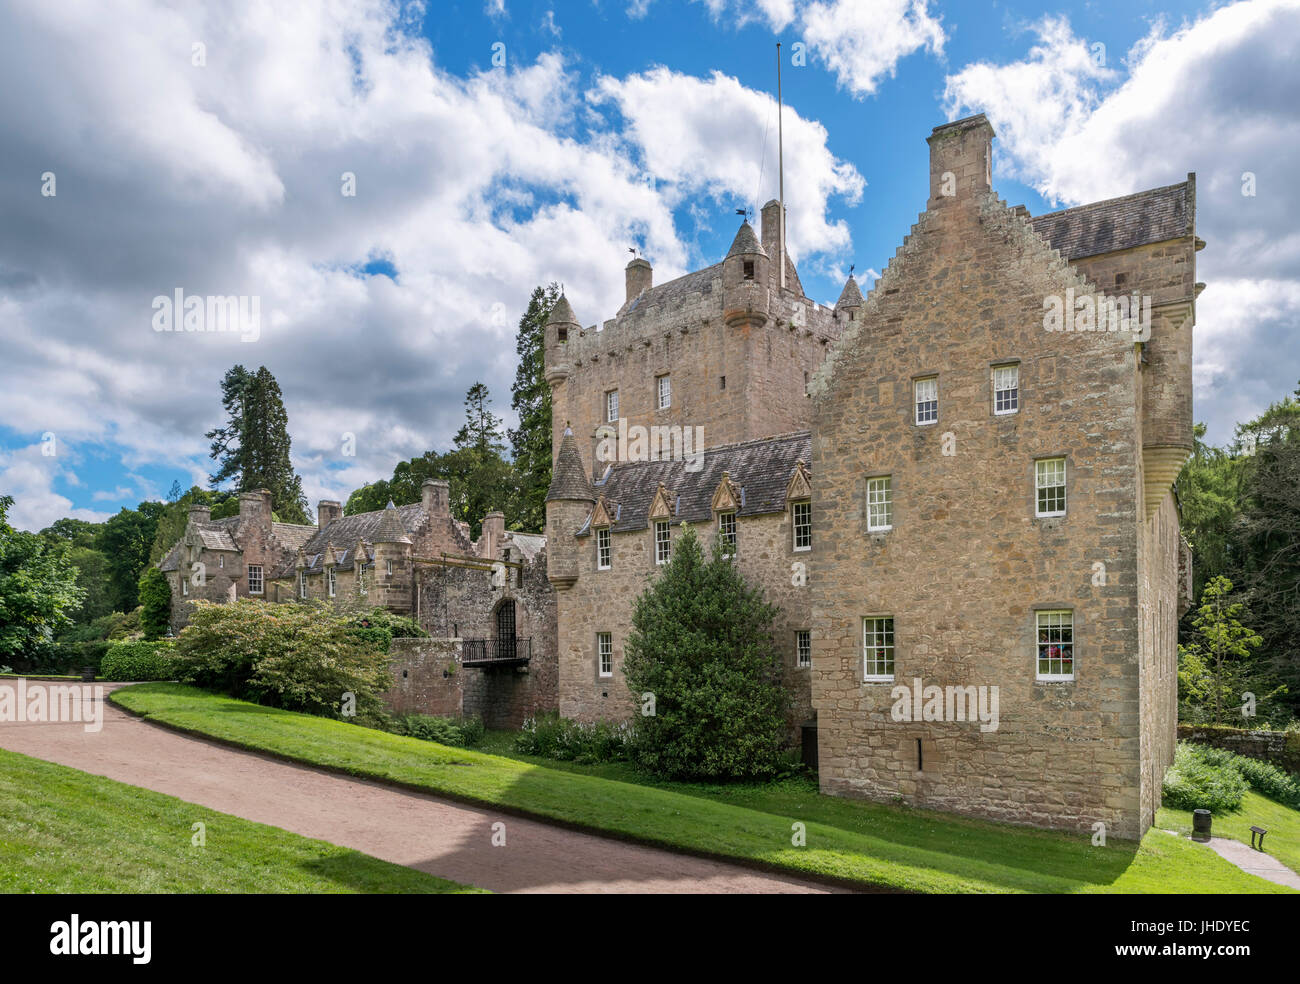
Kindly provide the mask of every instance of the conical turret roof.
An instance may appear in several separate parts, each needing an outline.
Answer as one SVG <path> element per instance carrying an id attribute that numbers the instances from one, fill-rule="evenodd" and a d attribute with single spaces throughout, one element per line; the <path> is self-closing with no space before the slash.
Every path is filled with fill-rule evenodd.
<path id="1" fill-rule="evenodd" d="M 747 220 L 742 222 L 741 226 L 737 233 L 729 250 L 727 256 L 758 254 L 757 255 L 767 256 L 753 228 Z"/>
<path id="2" fill-rule="evenodd" d="M 567 297 L 562 294 L 556 302 L 548 316 L 547 323 L 578 324 L 577 318 Z"/>
<path id="3" fill-rule="evenodd" d="M 854 276 L 851 273 L 836 304 L 836 308 L 856 306 L 861 306 L 864 300 L 858 284 Z"/>
<path id="4" fill-rule="evenodd" d="M 559 452 L 555 463 L 552 480 L 547 496 L 547 501 L 563 499 L 595 502 L 595 496 L 585 470 L 573 433 L 570 428 L 566 427 L 563 435 Z"/>
<path id="5" fill-rule="evenodd" d="M 411 542 L 406 530 L 401 521 L 400 516 L 392 500 L 391 499 L 383 512 L 378 530 L 372 537 L 372 543 L 387 542 L 407 543 Z"/>

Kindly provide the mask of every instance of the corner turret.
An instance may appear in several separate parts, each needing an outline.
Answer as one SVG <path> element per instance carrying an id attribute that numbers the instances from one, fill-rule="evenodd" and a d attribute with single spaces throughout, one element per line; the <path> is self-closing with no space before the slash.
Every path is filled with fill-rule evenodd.
<path id="1" fill-rule="evenodd" d="M 578 575 L 578 545 L 574 535 L 585 522 L 595 502 L 594 492 L 585 471 L 576 440 L 570 427 L 566 425 L 553 470 L 553 479 L 546 498 L 547 576 L 556 590 L 566 590 L 576 582 Z"/>
<path id="2" fill-rule="evenodd" d="M 723 262 L 723 318 L 728 327 L 760 328 L 768 322 L 770 294 L 770 259 L 748 221 L 743 221 Z"/>

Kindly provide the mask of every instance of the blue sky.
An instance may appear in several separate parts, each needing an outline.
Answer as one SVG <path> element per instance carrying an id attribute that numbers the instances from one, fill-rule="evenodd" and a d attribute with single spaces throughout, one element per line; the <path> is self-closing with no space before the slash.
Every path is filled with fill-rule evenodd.
<path id="1" fill-rule="evenodd" d="M 954 117 L 985 111 L 996 129 L 994 185 L 1002 197 L 1036 213 L 1198 177 L 1199 278 L 1207 283 L 1196 325 L 1196 416 L 1223 443 L 1237 423 L 1294 389 L 1300 374 L 1300 245 L 1289 219 L 1300 211 L 1294 173 L 1300 147 L 1300 5 L 1294 0 L 1229 3 L 926 3 L 921 0 L 624 0 L 423 4 L 338 0 L 319 6 L 140 5 L 131 17 L 93 9 L 51 12 L 32 0 L 0 12 L 0 189 L 7 219 L 0 231 L 0 318 L 7 346 L 0 374 L 0 493 L 15 495 L 14 522 L 37 529 L 65 514 L 94 519 L 203 479 L 210 468 L 203 432 L 220 422 L 218 380 L 233 363 L 269 366 L 284 389 L 296 464 L 312 502 L 388 475 L 395 461 L 447 444 L 461 420 L 464 390 L 482 379 L 507 419 L 516 323 L 534 284 L 561 280 L 585 325 L 607 320 L 618 306 L 629 245 L 654 262 L 657 283 L 719 259 L 736 231 L 735 207 L 757 207 L 776 193 L 775 41 L 782 41 L 790 243 L 809 295 L 833 303 L 852 263 L 868 287 L 925 205 L 928 131 Z M 259 296 L 263 311 L 258 339 L 151 331 L 151 301 L 180 287 L 188 294 Z M 41 194 L 44 173 L 56 175 L 56 195 Z M 353 174 L 356 195 L 341 193 L 343 175 Z M 1255 195 L 1243 195 L 1243 174 L 1254 174 Z"/>

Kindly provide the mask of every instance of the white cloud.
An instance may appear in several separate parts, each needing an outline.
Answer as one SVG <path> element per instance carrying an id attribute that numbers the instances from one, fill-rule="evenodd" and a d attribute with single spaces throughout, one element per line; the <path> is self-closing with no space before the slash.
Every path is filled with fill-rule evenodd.
<path id="1" fill-rule="evenodd" d="M 945 93 L 950 119 L 972 111 L 986 111 L 999 137 L 994 169 L 1027 182 L 1052 202 L 1073 205 L 1178 182 L 1191 170 L 1197 173 L 1197 232 L 1209 245 L 1198 256 L 1198 277 L 1209 285 L 1198 304 L 1195 350 L 1196 417 L 1209 423 L 1211 441 L 1230 439 L 1233 426 L 1293 389 L 1300 374 L 1300 239 L 1293 222 L 1300 209 L 1300 187 L 1292 172 L 1300 151 L 1300 106 L 1291 95 L 1300 89 L 1300 61 L 1295 58 L 1295 40 L 1300 34 L 1300 4 L 1294 0 L 1250 0 L 1221 7 L 1170 32 L 1158 24 L 1128 52 L 1123 71 L 1094 64 L 1089 47 L 1062 19 L 1047 18 L 1036 27 L 1038 40 L 1023 59 L 1004 65 L 977 62 L 948 77 Z M 1244 172 L 1255 174 L 1256 195 L 1242 196 Z"/>
<path id="2" fill-rule="evenodd" d="M 0 450 L 0 494 L 11 495 L 14 501 L 6 520 L 15 528 L 38 531 L 64 516 L 93 522 L 103 522 L 113 513 L 74 507 L 70 499 L 54 491 L 53 482 L 60 478 L 74 485 L 81 484 L 69 466 L 66 451 L 52 456 L 42 455 L 42 445 L 38 444 L 9 451 Z"/>
<path id="3" fill-rule="evenodd" d="M 89 4 L 51 13 L 34 3 L 6 13 L 8 28 L 0 37 L 0 185 L 8 213 L 0 231 L 0 320 L 5 326 L 5 358 L 0 364 L 0 424 L 26 435 L 45 432 L 114 449 L 127 471 L 162 463 L 201 479 L 207 463 L 205 432 L 220 421 L 219 381 L 231 364 L 266 365 L 279 379 L 289 412 L 294 458 L 310 498 L 341 498 L 362 482 L 388 476 L 395 461 L 447 443 L 463 417 L 462 394 L 477 379 L 490 384 L 498 413 L 506 413 L 515 361 L 513 328 L 535 285 L 559 279 L 587 325 L 609 316 L 622 303 L 625 249 L 637 242 L 665 279 L 699 260 L 674 225 L 673 209 L 697 196 L 755 194 L 754 166 L 771 100 L 727 78 L 693 79 L 671 73 L 597 80 L 601 104 L 584 100 L 581 80 L 558 53 L 461 78 L 442 71 L 426 40 L 406 33 L 410 13 L 382 0 L 342 0 L 284 8 L 175 7 L 158 1 L 130 14 Z M 791 203 L 791 238 L 805 250 L 845 246 L 848 230 L 824 217 L 829 196 L 856 197 L 862 180 L 827 150 L 824 129 L 787 111 L 803 147 L 786 160 L 807 196 Z M 258 296 L 262 311 L 261 338 L 250 345 L 234 335 L 157 334 L 150 329 L 151 299 L 179 287 L 189 293 Z M 728 99 L 742 107 L 731 128 L 752 150 L 724 173 L 707 130 Z M 650 149 L 651 112 L 676 97 L 689 101 L 692 113 L 671 153 Z M 58 499 L 26 472 L 20 487 L 43 505 L 21 507 L 43 516 Z M 389 260 L 398 279 L 357 273 L 374 256 Z M 58 196 L 42 198 L 36 178 L 47 169 L 58 173 Z M 341 433 L 356 434 L 356 458 L 341 454 Z M 356 197 L 340 195 L 342 173 L 356 175 Z M 206 44 L 206 65 L 190 63 L 195 39 Z"/>

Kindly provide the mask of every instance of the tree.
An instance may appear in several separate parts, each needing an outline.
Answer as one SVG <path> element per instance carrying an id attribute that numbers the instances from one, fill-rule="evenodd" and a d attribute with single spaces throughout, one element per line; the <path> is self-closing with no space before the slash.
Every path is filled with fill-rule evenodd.
<path id="1" fill-rule="evenodd" d="M 84 520 L 69 518 L 62 518 L 57 520 L 48 527 L 40 531 L 40 536 L 53 544 L 64 543 L 73 547 L 92 547 L 100 526 Z"/>
<path id="2" fill-rule="evenodd" d="M 165 635 L 170 625 L 171 609 L 171 590 L 165 575 L 156 567 L 150 566 L 141 577 L 138 591 L 142 609 L 140 621 L 146 640 L 156 640 Z"/>
<path id="3" fill-rule="evenodd" d="M 519 418 L 519 428 L 507 431 L 519 488 L 514 517 L 515 528 L 527 532 L 542 532 L 545 521 L 545 498 L 551 481 L 552 461 L 552 414 L 551 389 L 545 378 L 544 355 L 545 323 L 560 294 L 559 285 L 552 283 L 546 287 L 536 286 L 518 327 L 516 345 L 519 360 L 512 389 L 512 408 Z"/>
<path id="4" fill-rule="evenodd" d="M 723 557 L 721 540 L 716 540 L 707 562 L 695 532 L 689 528 L 675 544 L 671 560 L 635 603 L 631 632 L 626 642 L 623 669 L 634 704 L 644 711 L 635 721 L 631 750 L 633 758 L 662 778 L 685 779 L 763 778 L 774 774 L 785 739 L 788 696 L 780 681 L 780 658 L 772 634 L 776 608 L 764 601 L 761 590 L 748 586 L 735 564 Z M 654 714 L 643 713 L 652 698 Z"/>
<path id="5" fill-rule="evenodd" d="M 1206 424 L 1194 425 L 1194 451 L 1184 466 L 1177 482 L 1183 528 L 1194 553 L 1193 575 L 1194 579 L 1193 592 L 1198 597 L 1208 582 L 1218 575 L 1235 576 L 1235 528 L 1241 505 L 1243 470 L 1241 457 L 1205 443 Z"/>
<path id="6" fill-rule="evenodd" d="M 1261 637 L 1242 623 L 1246 610 L 1244 603 L 1228 601 L 1233 586 L 1230 580 L 1221 576 L 1213 579 L 1202 594 L 1200 605 L 1192 620 L 1193 636 L 1189 645 L 1179 645 L 1179 691 L 1186 718 L 1222 724 L 1229 723 L 1229 718 L 1240 723 L 1244 694 L 1255 694 L 1256 705 L 1285 691 L 1270 680 L 1254 651 L 1261 645 Z"/>
<path id="7" fill-rule="evenodd" d="M 291 462 L 291 443 L 287 430 L 287 414 L 278 382 L 264 365 L 253 374 L 239 364 L 227 372 L 222 382 L 222 404 L 227 414 L 227 423 L 205 434 L 211 440 L 210 455 L 218 464 L 218 469 L 210 478 L 214 487 L 230 480 L 238 492 L 269 489 L 277 517 L 284 522 L 309 523 L 309 513 L 300 478 L 294 473 Z"/>
<path id="8" fill-rule="evenodd" d="M 76 584 L 83 593 L 83 600 L 75 615 L 77 625 L 86 625 L 110 613 L 113 609 L 109 588 L 107 558 L 102 552 L 89 547 L 73 546 L 67 549 L 68 560 L 76 570 Z"/>
<path id="9" fill-rule="evenodd" d="M 57 630 L 71 623 L 71 614 L 81 603 L 82 593 L 76 584 L 77 572 L 66 556 L 66 548 L 53 546 L 39 535 L 16 530 L 7 523 L 7 514 L 14 501 L 11 496 L 0 496 L 0 660 L 12 657 L 31 658 L 47 648 Z"/>
<path id="10" fill-rule="evenodd" d="M 139 579 L 150 559 L 150 552 L 155 539 L 158 523 L 166 507 L 164 503 L 144 501 L 134 510 L 123 508 L 100 527 L 94 548 L 104 554 L 108 596 L 113 610 L 125 612 L 134 609 L 138 603 L 138 587 Z"/>

